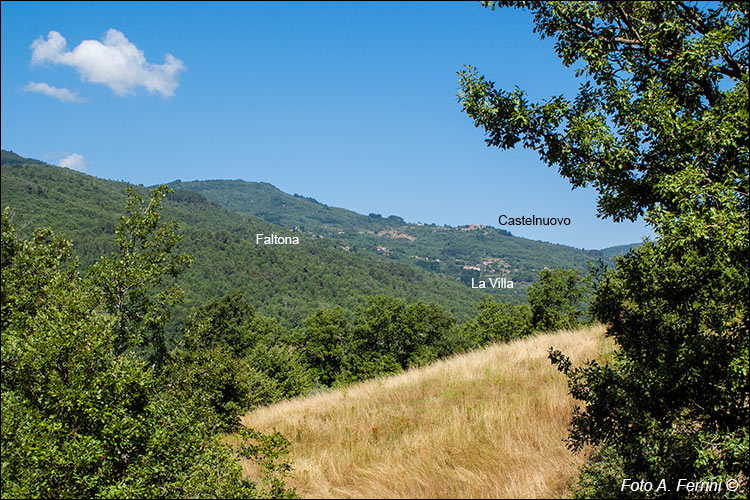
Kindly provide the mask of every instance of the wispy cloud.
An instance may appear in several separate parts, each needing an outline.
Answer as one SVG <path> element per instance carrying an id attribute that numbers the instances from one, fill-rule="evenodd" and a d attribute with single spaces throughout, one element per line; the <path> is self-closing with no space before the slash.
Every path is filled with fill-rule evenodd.
<path id="1" fill-rule="evenodd" d="M 86 171 L 85 159 L 84 159 L 83 155 L 77 153 L 73 153 L 59 160 L 59 164 L 60 166 L 68 168 L 82 172 Z"/>
<path id="2" fill-rule="evenodd" d="M 84 81 L 103 84 L 119 95 L 131 94 L 136 87 L 143 87 L 151 93 L 157 93 L 166 98 L 173 96 L 178 84 L 176 80 L 177 75 L 185 69 L 183 62 L 170 54 L 165 54 L 165 62 L 159 65 L 148 62 L 141 50 L 128 40 L 122 32 L 110 28 L 101 42 L 96 40 L 85 40 L 72 50 L 66 50 L 67 43 L 64 37 L 57 31 L 49 31 L 46 41 L 42 36 L 31 44 L 32 54 L 31 65 L 50 63 L 74 67 Z"/>
<path id="3" fill-rule="evenodd" d="M 85 102 L 81 97 L 65 88 L 60 88 L 49 85 L 44 82 L 30 82 L 22 89 L 29 92 L 34 92 L 43 94 L 60 100 L 64 102 Z"/>

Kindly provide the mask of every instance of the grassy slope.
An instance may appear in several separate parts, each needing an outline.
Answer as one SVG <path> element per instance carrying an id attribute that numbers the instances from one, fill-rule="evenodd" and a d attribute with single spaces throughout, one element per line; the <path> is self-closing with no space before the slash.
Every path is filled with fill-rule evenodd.
<path id="1" fill-rule="evenodd" d="M 574 405 L 567 391 L 566 379 L 547 360 L 547 348 L 554 346 L 569 355 L 574 362 L 601 356 L 610 350 L 600 327 L 544 334 L 458 356 L 402 374 L 304 398 L 291 400 L 251 412 L 243 418 L 244 425 L 264 431 L 278 430 L 290 439 L 296 488 L 303 497 L 406 498 L 412 497 L 517 498 L 554 498 L 565 494 L 567 484 L 585 457 L 572 455 L 563 444 Z M 246 473 L 253 473 L 245 463 Z"/>

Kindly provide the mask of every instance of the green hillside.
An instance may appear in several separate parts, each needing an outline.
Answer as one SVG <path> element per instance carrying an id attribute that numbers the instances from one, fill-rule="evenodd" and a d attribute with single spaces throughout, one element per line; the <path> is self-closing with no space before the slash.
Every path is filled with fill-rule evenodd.
<path id="1" fill-rule="evenodd" d="M 34 164 L 45 165 L 45 163 L 37 160 L 25 158 L 11 151 L 2 150 L 0 153 L 0 158 L 3 165 L 18 164 Z"/>
<path id="2" fill-rule="evenodd" d="M 592 250 L 588 252 L 595 257 L 605 259 L 610 259 L 615 256 L 627 254 L 631 249 L 637 248 L 641 243 L 636 243 L 634 244 L 630 244 L 613 246 L 598 250 Z"/>
<path id="3" fill-rule="evenodd" d="M 528 284 L 536 280 L 540 269 L 556 267 L 586 269 L 587 262 L 601 258 L 606 260 L 629 249 L 633 245 L 625 245 L 602 250 L 586 251 L 563 245 L 541 242 L 513 236 L 510 232 L 487 226 L 470 225 L 457 227 L 439 226 L 432 224 L 408 224 L 400 217 L 393 215 L 384 217 L 379 214 L 362 215 L 345 209 L 328 206 L 312 198 L 284 193 L 270 184 L 236 180 L 174 181 L 170 186 L 200 193 L 208 199 L 241 213 L 258 217 L 315 238 L 333 239 L 342 247 L 354 252 L 384 255 L 390 259 L 428 270 L 470 284 L 471 278 L 503 276 L 514 281 L 515 290 L 495 290 L 507 301 L 514 293 L 523 293 Z"/>
<path id="4" fill-rule="evenodd" d="M 194 265 L 180 277 L 186 301 L 175 314 L 175 321 L 182 319 L 189 308 L 239 289 L 259 312 L 277 319 L 287 326 L 298 325 L 314 308 L 340 305 L 352 311 L 366 296 L 381 293 L 406 299 L 437 302 L 463 320 L 475 314 L 475 305 L 485 294 L 479 290 L 473 290 L 456 281 L 377 255 L 347 251 L 328 239 L 315 239 L 283 229 L 260 218 L 237 213 L 207 199 L 199 193 L 178 189 L 165 200 L 164 218 L 178 220 L 184 237 L 177 251 L 191 253 L 195 258 Z M 125 188 L 131 186 L 147 197 L 148 188 L 96 178 L 76 171 L 22 158 L 3 150 L 2 161 L 1 203 L 14 211 L 14 224 L 23 236 L 39 226 L 49 226 L 73 241 L 75 251 L 84 266 L 93 262 L 98 256 L 114 250 L 113 232 L 125 205 Z M 300 245 L 256 245 L 257 233 L 300 236 Z"/>

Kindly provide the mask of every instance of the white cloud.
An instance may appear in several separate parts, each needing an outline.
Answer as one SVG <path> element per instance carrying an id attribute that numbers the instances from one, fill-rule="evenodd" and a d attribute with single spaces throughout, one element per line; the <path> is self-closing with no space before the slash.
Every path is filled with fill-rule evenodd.
<path id="1" fill-rule="evenodd" d="M 185 69 L 183 62 L 170 54 L 166 54 L 164 64 L 159 65 L 148 62 L 143 53 L 118 30 L 108 29 L 102 42 L 95 40 L 84 40 L 71 51 L 66 50 L 66 39 L 58 32 L 50 30 L 46 41 L 42 36 L 31 44 L 32 53 L 31 64 L 36 65 L 46 63 L 65 65 L 75 68 L 83 80 L 106 85 L 119 96 L 128 94 L 138 87 L 144 87 L 151 93 L 158 93 L 165 97 L 171 97 L 178 85 L 175 77 Z"/>
<path id="2" fill-rule="evenodd" d="M 64 102 L 81 102 L 85 101 L 81 97 L 65 88 L 60 88 L 51 86 L 44 82 L 29 82 L 25 87 L 24 85 L 23 90 L 31 92 L 37 92 L 60 100 Z"/>
<path id="3" fill-rule="evenodd" d="M 59 160 L 59 164 L 60 166 L 68 168 L 82 172 L 86 172 L 86 167 L 85 163 L 84 158 L 81 154 L 73 153 Z"/>

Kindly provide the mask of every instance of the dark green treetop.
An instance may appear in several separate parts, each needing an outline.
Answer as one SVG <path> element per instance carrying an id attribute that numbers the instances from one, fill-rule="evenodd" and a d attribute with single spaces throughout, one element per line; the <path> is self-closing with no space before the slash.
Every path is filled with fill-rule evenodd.
<path id="1" fill-rule="evenodd" d="M 519 143 L 538 152 L 544 162 L 557 168 L 576 187 L 592 185 L 600 192 L 599 211 L 603 216 L 632 220 L 648 211 L 656 228 L 689 222 L 679 220 L 682 213 L 707 210 L 717 206 L 747 208 L 748 120 L 748 33 L 747 4 L 740 2 L 719 2 L 716 8 L 701 9 L 688 2 L 486 2 L 491 6 L 526 8 L 534 14 L 535 31 L 543 38 L 554 37 L 558 54 L 565 66 L 573 66 L 583 81 L 574 100 L 559 94 L 541 102 L 530 102 L 522 89 L 500 90 L 470 66 L 460 72 L 459 100 L 465 112 L 487 133 L 487 145 L 508 149 Z M 731 218 L 724 219 L 730 231 L 739 229 Z"/>
<path id="2" fill-rule="evenodd" d="M 586 285 L 585 279 L 580 272 L 574 269 L 569 270 L 556 268 L 557 269 L 545 269 L 540 272 L 539 280 L 529 288 L 529 303 L 532 315 L 531 321 L 533 326 L 536 330 L 547 331 L 562 329 L 574 328 L 579 325 L 580 305 L 584 298 Z"/>
<path id="3" fill-rule="evenodd" d="M 485 5 L 530 9 L 536 30 L 542 37 L 555 37 L 557 55 L 583 79 L 576 97 L 555 96 L 543 102 L 529 102 L 523 90 L 501 91 L 470 67 L 461 72 L 460 103 L 478 127 L 486 129 L 488 145 L 507 149 L 519 144 L 537 151 L 544 162 L 555 167 L 575 186 L 593 186 L 599 193 L 599 215 L 629 221 L 643 215 L 658 237 L 617 260 L 617 269 L 600 272 L 592 310 L 618 344 L 616 356 L 608 363 L 590 362 L 576 369 L 560 351 L 551 351 L 551 359 L 568 377 L 572 395 L 584 403 L 574 414 L 568 445 L 575 450 L 594 444 L 597 459 L 586 466 L 573 493 L 580 496 L 609 497 L 632 494 L 617 488 L 624 477 L 658 482 L 660 478 L 689 478 L 696 481 L 740 480 L 738 491 L 722 490 L 717 496 L 747 496 L 750 402 L 748 386 L 748 210 L 748 4 L 737 2 L 696 3 L 688 2 L 498 2 Z M 639 497 L 671 494 L 655 491 L 633 493 Z"/>
<path id="4" fill-rule="evenodd" d="M 119 224 L 115 231 L 118 250 L 109 256 L 103 257 L 89 269 L 89 278 L 99 289 L 107 309 L 116 319 L 115 327 L 117 351 L 122 352 L 128 348 L 141 346 L 144 342 L 148 342 L 155 360 L 163 360 L 166 350 L 163 335 L 164 328 L 171 315 L 171 307 L 182 299 L 182 290 L 174 281 L 169 287 L 161 287 L 166 279 L 174 279 L 191 264 L 192 257 L 185 255 L 175 255 L 172 251 L 181 238 L 176 232 L 179 226 L 176 222 L 160 223 L 160 208 L 163 198 L 172 190 L 163 185 L 153 189 L 149 202 L 144 206 L 142 197 L 131 188 L 127 188 L 126 215 L 121 217 Z"/>
<path id="5" fill-rule="evenodd" d="M 46 229 L 37 229 L 28 240 L 19 239 L 12 222 L 12 212 L 6 208 L 2 213 L 2 298 L 2 496 L 12 498 L 208 498 L 287 498 L 295 494 L 283 484 L 290 465 L 281 458 L 289 443 L 279 434 L 263 435 L 251 430 L 241 430 L 241 443 L 236 447 L 222 443 L 215 434 L 223 429 L 221 418 L 211 407 L 213 393 L 193 390 L 192 378 L 171 377 L 167 384 L 160 373 L 130 350 L 122 351 L 121 339 L 133 337 L 117 334 L 118 318 L 101 292 L 101 285 L 121 278 L 117 271 L 103 277 L 108 280 L 96 287 L 80 276 L 74 263 L 69 262 L 71 243 Z M 250 459 L 257 463 L 260 477 L 256 483 L 244 477 L 237 457 Z M 220 369 L 231 368 L 237 363 L 223 363 Z"/>

